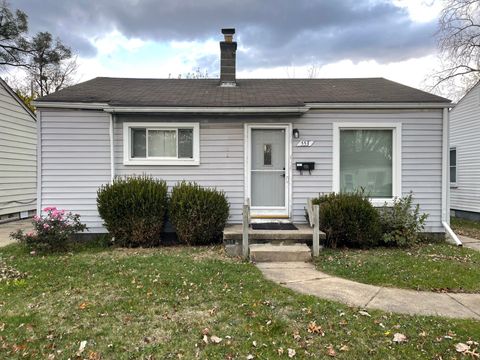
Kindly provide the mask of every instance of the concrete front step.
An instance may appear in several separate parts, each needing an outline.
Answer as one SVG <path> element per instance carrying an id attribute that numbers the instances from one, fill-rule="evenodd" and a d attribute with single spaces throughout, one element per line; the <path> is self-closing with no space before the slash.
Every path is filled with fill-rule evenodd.
<path id="1" fill-rule="evenodd" d="M 250 257 L 251 261 L 256 262 L 300 262 L 311 261 L 312 257 L 310 248 L 305 244 L 273 244 L 270 243 L 266 244 L 250 244 Z"/>

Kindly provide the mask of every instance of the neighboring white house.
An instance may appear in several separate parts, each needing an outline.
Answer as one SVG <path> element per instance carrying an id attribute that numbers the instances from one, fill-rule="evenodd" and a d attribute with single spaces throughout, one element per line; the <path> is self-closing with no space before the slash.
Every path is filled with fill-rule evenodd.
<path id="1" fill-rule="evenodd" d="M 33 113 L 4 81 L 0 78 L 0 221 L 13 218 L 22 218 L 32 215 L 36 207 L 36 145 L 37 141 L 36 132 L 36 119 Z"/>
<path id="2" fill-rule="evenodd" d="M 453 215 L 464 218 L 476 220 L 480 220 L 480 87 L 478 83 L 460 100 L 450 113 L 450 185 L 451 189 L 450 206 Z"/>
<path id="3" fill-rule="evenodd" d="M 221 80 L 96 78 L 49 95 L 37 101 L 39 129 L 40 182 L 38 207 L 56 206 L 80 213 L 92 232 L 105 232 L 95 204 L 97 189 L 117 176 L 146 173 L 165 180 L 170 187 L 180 180 L 195 181 L 204 186 L 213 186 L 225 191 L 231 206 L 230 223 L 242 222 L 242 204 L 250 198 L 253 218 L 275 218 L 304 223 L 307 199 L 322 193 L 364 187 L 375 196 L 371 201 L 378 206 L 412 191 L 422 210 L 429 214 L 425 231 L 443 234 L 450 217 L 447 206 L 448 189 L 448 109 L 451 105 L 449 100 L 381 78 L 353 79 L 235 79 L 235 44 L 229 36 L 221 44 Z"/>

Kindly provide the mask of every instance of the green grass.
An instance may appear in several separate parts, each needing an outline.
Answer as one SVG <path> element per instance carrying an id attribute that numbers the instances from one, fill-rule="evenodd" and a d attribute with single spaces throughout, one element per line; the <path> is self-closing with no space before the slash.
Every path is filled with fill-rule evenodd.
<path id="1" fill-rule="evenodd" d="M 324 249 L 316 261 L 316 265 L 318 269 L 327 273 L 369 284 L 429 291 L 440 291 L 480 293 L 480 252 L 443 243 L 423 244 L 407 249 L 389 248 L 376 248 L 367 250 L 349 249 Z"/>
<path id="2" fill-rule="evenodd" d="M 451 224 L 452 228 L 458 235 L 462 235 L 478 239 L 480 239 L 480 222 L 464 219 L 452 217 L 451 220 Z"/>
<path id="3" fill-rule="evenodd" d="M 414 317 L 370 311 L 371 317 L 360 315 L 357 309 L 295 293 L 266 280 L 253 265 L 227 259 L 220 248 L 193 248 L 177 247 L 154 249 L 118 249 L 108 250 L 88 249 L 63 255 L 31 256 L 16 245 L 0 249 L 0 257 L 7 265 L 27 274 L 25 279 L 0 283 L 0 359 L 46 358 L 52 354 L 58 359 L 75 358 L 81 342 L 86 341 L 85 349 L 77 358 L 128 359 L 245 359 L 250 354 L 257 359 L 288 359 L 287 349 L 295 349 L 297 359 L 312 358 L 328 358 L 327 349 L 332 346 L 340 359 L 375 359 L 460 358 L 454 347 L 457 342 L 480 341 L 480 323 L 475 321 L 446 319 L 433 317 Z M 202 332 L 206 327 L 209 333 L 223 339 L 219 344 L 203 343 Z M 324 335 L 308 332 L 308 324 L 313 321 L 323 329 Z M 392 343 L 395 332 L 406 334 L 408 341 L 400 344 Z"/>

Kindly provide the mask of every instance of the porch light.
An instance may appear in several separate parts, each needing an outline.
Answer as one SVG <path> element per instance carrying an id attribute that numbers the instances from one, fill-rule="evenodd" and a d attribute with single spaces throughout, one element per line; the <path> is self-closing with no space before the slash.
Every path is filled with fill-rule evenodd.
<path id="1" fill-rule="evenodd" d="M 298 139 L 300 136 L 299 130 L 297 129 L 293 129 L 293 138 Z"/>

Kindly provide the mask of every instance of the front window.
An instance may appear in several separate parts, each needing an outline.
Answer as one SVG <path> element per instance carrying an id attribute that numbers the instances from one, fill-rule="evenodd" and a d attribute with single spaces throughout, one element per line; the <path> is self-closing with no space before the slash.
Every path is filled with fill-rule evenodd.
<path id="1" fill-rule="evenodd" d="M 337 192 L 349 192 L 362 191 L 371 198 L 374 205 L 383 205 L 383 203 L 401 195 L 400 186 L 401 181 L 400 172 L 400 151 L 397 147 L 401 138 L 401 124 L 360 124 L 334 124 L 334 130 L 336 153 L 334 169 L 335 176 L 333 190 Z"/>
<path id="2" fill-rule="evenodd" d="M 352 192 L 363 189 L 367 195 L 373 198 L 391 198 L 393 194 L 392 183 L 392 154 L 393 150 L 392 143 L 392 130 L 340 130 L 340 192 Z"/>
<path id="3" fill-rule="evenodd" d="M 199 161 L 199 129 L 198 124 L 184 123 L 175 124 L 173 123 L 124 123 L 125 154 L 124 163 L 133 165 L 137 164 L 170 165 L 197 165 Z"/>

